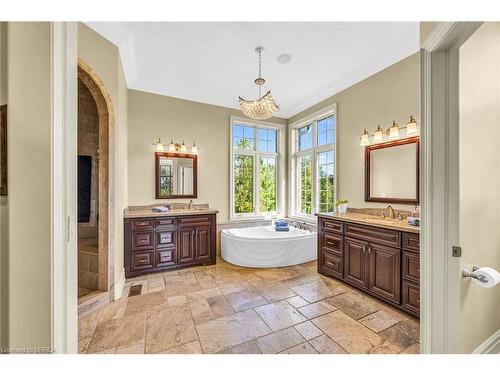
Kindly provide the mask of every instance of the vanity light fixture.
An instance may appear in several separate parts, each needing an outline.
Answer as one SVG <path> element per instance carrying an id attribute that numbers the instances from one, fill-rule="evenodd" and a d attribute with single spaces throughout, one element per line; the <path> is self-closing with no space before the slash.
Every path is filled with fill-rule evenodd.
<path id="1" fill-rule="evenodd" d="M 360 140 L 360 146 L 368 146 L 370 143 L 369 138 L 369 134 L 366 129 L 365 129 L 363 134 L 361 135 Z"/>
<path id="2" fill-rule="evenodd" d="M 387 140 L 396 140 L 401 138 L 400 130 L 406 129 L 406 137 L 419 137 L 419 129 L 418 124 L 414 116 L 410 116 L 410 120 L 404 127 L 400 127 L 394 120 L 391 127 L 385 131 L 379 124 L 373 136 L 368 133 L 366 128 L 360 137 L 360 146 L 368 146 L 372 143 L 381 143 Z M 373 137 L 372 141 L 370 141 L 370 137 Z"/>
<path id="3" fill-rule="evenodd" d="M 399 125 L 394 121 L 393 120 L 393 124 L 389 129 L 389 139 L 392 140 L 398 139 L 400 138 L 399 129 Z"/>
<path id="4" fill-rule="evenodd" d="M 377 129 L 374 134 L 374 137 L 373 142 L 375 143 L 379 143 L 383 141 L 383 137 L 384 131 L 380 125 L 378 125 Z"/>
<path id="5" fill-rule="evenodd" d="M 161 152 L 178 153 L 187 154 L 189 153 L 197 155 L 199 148 L 196 144 L 194 141 L 193 144 L 190 148 L 186 146 L 184 141 L 182 141 L 182 144 L 176 143 L 175 143 L 172 138 L 168 146 L 169 147 L 164 147 L 160 139 L 159 139 L 152 144 L 156 146 L 156 152 Z"/>
<path id="6" fill-rule="evenodd" d="M 160 138 L 159 137 L 157 142 L 156 140 L 153 144 L 156 148 L 156 152 L 162 152 L 164 151 L 164 147 L 162 143 Z"/>
<path id="7" fill-rule="evenodd" d="M 407 124 L 406 126 L 407 128 L 407 136 L 416 135 L 420 132 L 418 131 L 417 126 L 417 122 L 413 116 L 410 116 L 410 120 Z"/>

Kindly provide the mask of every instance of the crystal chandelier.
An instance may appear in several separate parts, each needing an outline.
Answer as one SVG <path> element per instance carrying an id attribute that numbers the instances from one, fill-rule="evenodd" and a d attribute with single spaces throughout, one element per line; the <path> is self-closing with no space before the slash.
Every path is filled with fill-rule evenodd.
<path id="1" fill-rule="evenodd" d="M 275 102 L 272 96 L 271 91 L 269 91 L 263 96 L 261 96 L 261 88 L 264 84 L 266 80 L 261 77 L 261 64 L 262 53 L 264 49 L 263 47 L 258 47 L 254 50 L 259 54 L 259 76 L 254 81 L 258 88 L 259 99 L 251 101 L 248 101 L 239 96 L 239 103 L 242 110 L 245 115 L 250 118 L 258 120 L 263 120 L 267 119 L 271 117 L 279 110 L 279 106 Z"/>

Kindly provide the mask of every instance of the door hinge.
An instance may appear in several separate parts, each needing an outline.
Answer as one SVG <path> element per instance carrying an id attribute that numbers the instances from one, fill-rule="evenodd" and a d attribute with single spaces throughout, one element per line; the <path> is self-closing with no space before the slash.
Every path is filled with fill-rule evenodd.
<path id="1" fill-rule="evenodd" d="M 457 246 L 453 246 L 452 249 L 452 257 L 461 257 L 462 253 L 462 251 L 461 247 Z"/>

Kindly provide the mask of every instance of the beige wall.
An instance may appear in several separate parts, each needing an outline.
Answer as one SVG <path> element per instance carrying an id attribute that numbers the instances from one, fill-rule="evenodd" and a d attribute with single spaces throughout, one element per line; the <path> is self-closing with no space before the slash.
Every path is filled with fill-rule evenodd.
<path id="1" fill-rule="evenodd" d="M 9 132 L 8 137 L 9 189 L 9 278 L 8 282 L 9 340 L 9 347 L 50 347 L 51 341 L 51 146 L 51 23 L 21 23 L 13 22 L 8 24 L 8 90 L 9 106 L 8 110 Z"/>
<path id="2" fill-rule="evenodd" d="M 419 78 L 420 74 L 419 53 L 415 53 L 407 58 L 331 97 L 288 119 L 289 124 L 299 120 L 333 103 L 337 103 L 337 128 L 338 144 L 337 157 L 338 199 L 348 199 L 350 207 L 381 207 L 387 205 L 378 203 L 364 202 L 364 148 L 359 146 L 360 136 L 365 128 L 372 134 L 376 129 L 378 123 L 386 130 L 392 124 L 392 120 L 396 120 L 401 126 L 405 125 L 410 115 L 414 115 L 419 122 L 420 85 Z M 392 205 L 401 209 L 412 209 L 407 205 Z"/>
<path id="3" fill-rule="evenodd" d="M 115 252 L 112 264 L 114 268 L 114 280 L 111 280 L 120 292 L 120 286 L 123 281 L 123 211 L 127 204 L 127 98 L 126 85 L 119 52 L 117 47 L 80 22 L 78 26 L 78 57 L 85 62 L 102 81 L 111 98 L 115 120 L 115 126 L 110 135 L 110 161 L 114 166 L 114 175 L 110 174 L 110 187 L 115 186 L 114 199 L 110 195 L 111 206 L 115 214 L 115 226 L 110 228 L 109 238 L 114 241 Z M 111 154 L 113 149 L 114 159 Z"/>
<path id="4" fill-rule="evenodd" d="M 470 269 L 473 265 L 488 266 L 500 270 L 500 110 L 500 23 L 484 23 L 460 49 L 460 241 L 463 251 L 460 267 Z M 500 287 L 485 289 L 471 283 L 470 279 L 461 279 L 461 327 L 460 331 L 461 351 L 465 353 L 471 352 L 495 332 L 500 329 Z"/>
<path id="5" fill-rule="evenodd" d="M 132 90 L 129 90 L 128 135 L 128 173 L 129 205 L 145 205 L 157 202 L 165 203 L 165 200 L 155 200 L 155 192 L 154 147 L 151 143 L 160 136 L 163 143 L 168 144 L 172 138 L 175 142 L 185 141 L 189 147 L 194 140 L 199 145 L 198 160 L 198 199 L 193 201 L 204 203 L 208 203 L 220 211 L 218 218 L 219 222 L 227 222 L 229 218 L 229 188 L 230 116 L 243 116 L 241 112 L 237 110 Z M 286 124 L 286 120 L 274 118 L 268 121 Z"/>
<path id="6" fill-rule="evenodd" d="M 8 202 L 6 196 L 0 196 L 0 346 L 4 346 L 7 341 L 7 291 L 8 251 Z M 0 105 L 7 103 L 7 22 L 0 22 Z"/>

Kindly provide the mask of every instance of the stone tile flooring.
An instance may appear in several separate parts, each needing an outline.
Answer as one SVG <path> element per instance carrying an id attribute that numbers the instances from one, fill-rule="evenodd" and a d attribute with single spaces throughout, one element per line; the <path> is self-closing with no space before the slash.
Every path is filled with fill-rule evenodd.
<path id="1" fill-rule="evenodd" d="M 128 354 L 139 353 L 169 353 L 190 354 L 213 353 L 236 354 L 280 353 L 288 354 L 403 353 L 419 353 L 419 321 L 341 282 L 318 274 L 315 262 L 289 267 L 270 269 L 254 269 L 238 267 L 218 259 L 217 265 L 166 272 L 127 280 L 122 298 L 79 319 L 79 352 Z M 142 284 L 142 294 L 128 298 L 129 286 Z"/>

